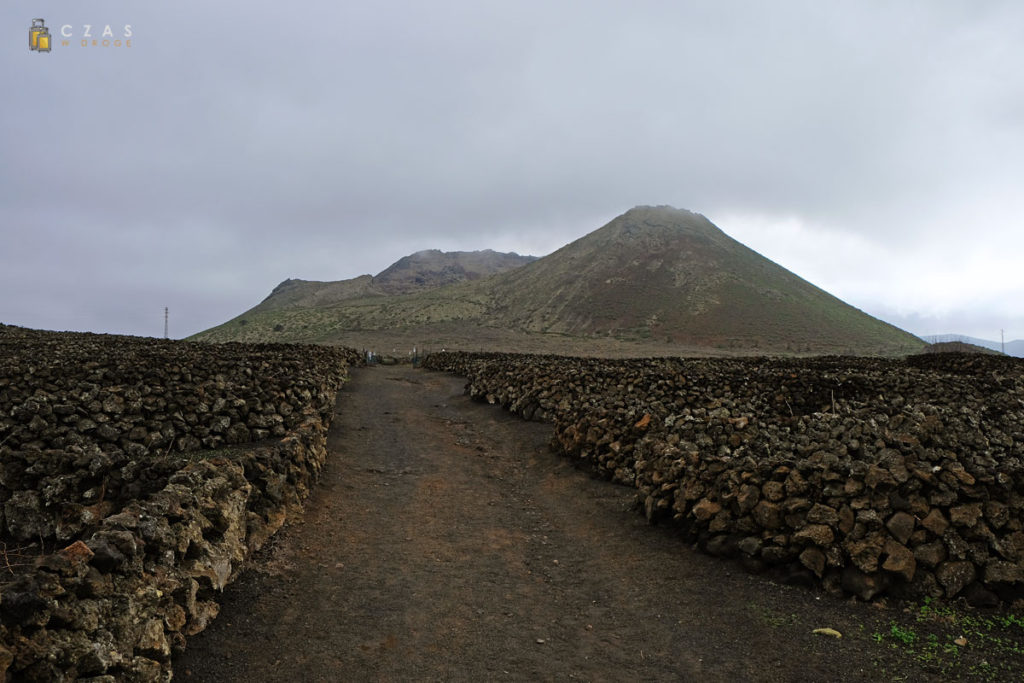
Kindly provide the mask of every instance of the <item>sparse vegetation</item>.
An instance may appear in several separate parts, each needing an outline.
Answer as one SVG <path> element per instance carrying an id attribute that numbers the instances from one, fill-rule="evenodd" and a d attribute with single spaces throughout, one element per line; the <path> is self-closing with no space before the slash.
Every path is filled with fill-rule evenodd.
<path id="1" fill-rule="evenodd" d="M 841 639 L 870 653 L 872 665 L 880 680 L 915 681 L 923 678 L 939 680 L 992 681 L 1020 680 L 1024 667 L 1024 620 L 1017 611 L 984 611 L 927 598 L 921 604 L 908 604 L 891 607 L 879 602 L 875 615 L 855 625 L 842 628 Z M 812 628 L 797 614 L 784 609 L 750 604 L 760 623 L 772 628 L 791 630 L 796 634 L 807 634 Z"/>
<path id="2" fill-rule="evenodd" d="M 939 602 L 927 598 L 919 606 L 906 608 L 899 619 L 891 618 L 886 625 L 876 627 L 870 638 L 880 646 L 896 652 L 905 669 L 919 668 L 928 673 L 956 680 L 974 680 L 995 681 L 1020 680 L 1024 665 L 1024 619 L 1015 611 L 981 611 Z M 886 674 L 895 674 L 890 669 Z"/>

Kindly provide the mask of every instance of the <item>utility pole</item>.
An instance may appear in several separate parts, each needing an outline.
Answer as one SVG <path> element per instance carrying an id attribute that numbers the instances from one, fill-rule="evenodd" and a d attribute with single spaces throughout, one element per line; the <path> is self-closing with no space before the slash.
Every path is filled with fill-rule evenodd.
<path id="1" fill-rule="evenodd" d="M 164 334 L 164 338 L 167 339 L 169 338 L 168 331 L 168 325 L 169 311 L 168 307 L 165 307 Z"/>

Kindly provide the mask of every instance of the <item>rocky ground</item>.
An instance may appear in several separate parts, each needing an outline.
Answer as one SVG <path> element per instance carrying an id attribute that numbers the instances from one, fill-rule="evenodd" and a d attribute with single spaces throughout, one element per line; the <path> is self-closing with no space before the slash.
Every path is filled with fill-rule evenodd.
<path id="1" fill-rule="evenodd" d="M 174 663 L 176 679 L 189 681 L 486 680 L 646 680 L 759 681 L 1013 679 L 1024 664 L 1024 624 L 1005 611 L 971 612 L 926 606 L 905 607 L 840 600 L 808 588 L 779 585 L 691 549 L 668 526 L 650 527 L 633 506 L 634 490 L 592 479 L 548 450 L 551 426 L 524 422 L 492 406 L 473 403 L 462 394 L 464 379 L 402 367 L 358 369 L 340 394 L 321 486 L 309 499 L 304 522 L 288 527 L 263 551 L 259 564 L 226 589 L 221 615 Z"/>

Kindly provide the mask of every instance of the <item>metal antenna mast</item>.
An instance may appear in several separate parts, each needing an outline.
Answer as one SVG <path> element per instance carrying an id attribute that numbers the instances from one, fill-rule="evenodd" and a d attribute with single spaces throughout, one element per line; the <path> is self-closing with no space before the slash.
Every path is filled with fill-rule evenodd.
<path id="1" fill-rule="evenodd" d="M 169 311 L 168 307 L 165 307 L 164 334 L 164 338 L 168 340 L 168 325 Z"/>

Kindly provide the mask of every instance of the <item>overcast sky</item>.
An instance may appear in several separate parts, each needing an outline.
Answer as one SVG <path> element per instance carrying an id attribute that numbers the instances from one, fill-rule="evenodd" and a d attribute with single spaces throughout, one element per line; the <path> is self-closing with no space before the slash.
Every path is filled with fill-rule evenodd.
<path id="1" fill-rule="evenodd" d="M 994 339 L 1024 338 L 1024 7 L 1020 0 L 676 1 L 304 1 L 268 6 L 238 1 L 4 0 L 0 14 L 0 322 L 34 327 L 162 336 L 164 306 L 170 307 L 171 337 L 183 337 L 227 320 L 255 304 L 286 277 L 332 281 L 380 271 L 402 256 L 423 249 L 508 251 L 544 255 L 639 204 L 668 204 L 702 213 L 736 239 L 861 309 L 918 334 L 958 333 Z M 56 43 L 48 55 L 28 50 L 29 26 L 41 14 Z M 81 46 L 86 23 L 99 41 L 107 24 L 122 47 Z"/>

